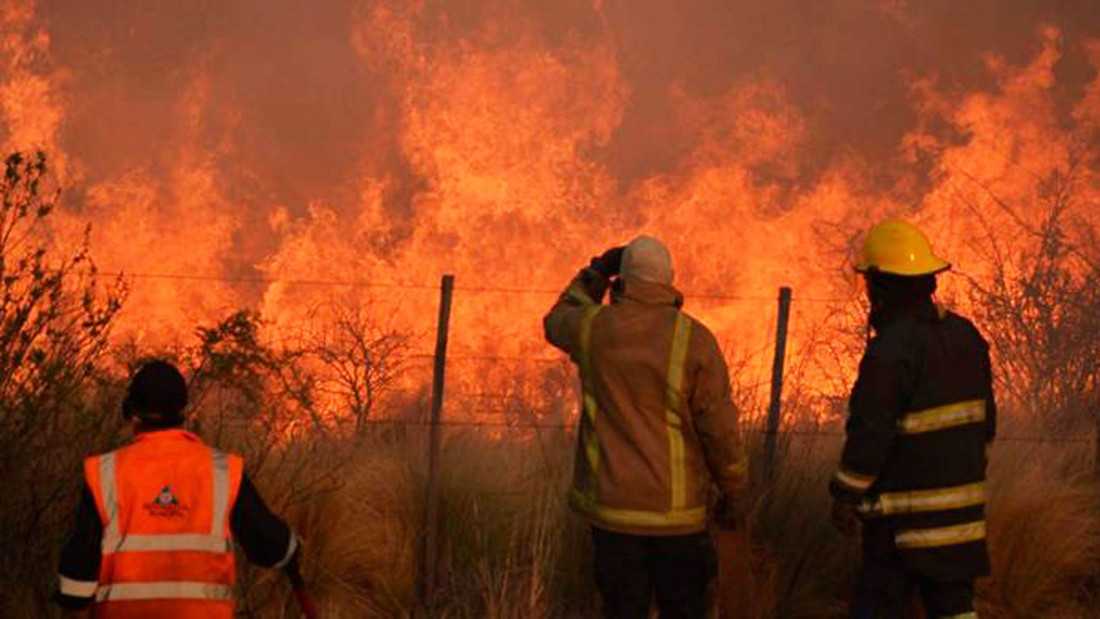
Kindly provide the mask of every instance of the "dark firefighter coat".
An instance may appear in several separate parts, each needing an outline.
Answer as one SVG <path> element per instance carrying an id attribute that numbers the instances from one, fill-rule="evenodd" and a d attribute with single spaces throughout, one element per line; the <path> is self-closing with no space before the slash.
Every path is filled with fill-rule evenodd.
<path id="1" fill-rule="evenodd" d="M 830 490 L 839 500 L 855 502 L 866 526 L 891 532 L 900 567 L 919 576 L 938 581 L 969 580 L 989 573 L 989 561 L 985 538 L 986 469 L 987 447 L 995 435 L 996 413 L 988 345 L 972 323 L 959 315 L 941 310 L 930 302 L 876 320 L 876 336 L 868 345 L 851 398 L 846 443 Z"/>

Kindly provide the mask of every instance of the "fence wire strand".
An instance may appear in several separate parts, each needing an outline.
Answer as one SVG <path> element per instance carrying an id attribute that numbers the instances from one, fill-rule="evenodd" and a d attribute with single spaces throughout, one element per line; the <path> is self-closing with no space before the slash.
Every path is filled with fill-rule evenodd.
<path id="1" fill-rule="evenodd" d="M 98 271 L 102 274 L 132 279 L 288 285 L 387 289 L 391 290 L 435 292 L 441 288 L 438 284 L 427 284 L 362 280 L 312 279 L 292 279 L 277 277 L 261 277 L 145 272 L 129 272 L 113 269 Z M 554 429 L 575 429 L 576 423 L 515 423 L 504 421 L 442 420 L 437 425 L 448 427 L 512 429 L 521 430 Z M 565 357 L 534 357 L 498 355 L 459 354 L 448 356 L 448 362 L 496 362 L 550 364 L 563 364 L 569 360 Z M 562 293 L 557 289 L 488 286 L 483 285 L 455 285 L 454 291 L 475 294 L 518 294 L 552 296 Z M 774 303 L 779 297 L 759 295 L 738 295 L 718 292 L 714 293 L 690 293 L 683 295 L 688 299 L 739 302 Z M 996 442 L 1022 442 L 1048 444 L 1091 444 L 1098 441 L 1094 438 L 1056 438 L 1036 436 L 1003 436 L 995 438 Z M 844 438 L 845 434 L 839 431 L 811 430 L 780 430 L 777 435 L 784 436 Z M 366 420 L 367 425 L 384 426 L 431 426 L 431 420 L 385 419 Z M 844 304 L 856 301 L 856 297 L 840 298 L 793 296 L 792 302 L 827 304 Z M 433 360 L 434 355 L 422 351 L 407 356 L 414 360 Z M 504 411 L 493 411 L 498 415 Z"/>

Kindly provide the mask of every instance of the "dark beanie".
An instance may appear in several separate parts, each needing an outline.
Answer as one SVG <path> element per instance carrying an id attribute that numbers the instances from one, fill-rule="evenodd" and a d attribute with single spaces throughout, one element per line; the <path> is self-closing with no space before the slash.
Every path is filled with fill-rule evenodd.
<path id="1" fill-rule="evenodd" d="M 128 416 L 132 415 L 155 424 L 178 424 L 183 422 L 183 412 L 188 402 L 187 387 L 184 378 L 174 365 L 164 361 L 157 360 L 146 363 L 136 372 L 131 381 L 124 404 L 124 413 Z"/>

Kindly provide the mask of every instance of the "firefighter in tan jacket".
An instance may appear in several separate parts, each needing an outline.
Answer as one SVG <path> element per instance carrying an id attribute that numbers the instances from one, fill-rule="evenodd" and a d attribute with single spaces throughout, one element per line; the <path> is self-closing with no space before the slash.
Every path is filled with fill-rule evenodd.
<path id="1" fill-rule="evenodd" d="M 734 500 L 746 484 L 747 465 L 740 448 L 736 410 L 731 400 L 728 370 L 716 340 L 706 327 L 680 310 L 684 298 L 673 286 L 673 269 L 668 250 L 656 239 L 641 236 L 624 248 L 610 249 L 578 274 L 543 321 L 548 342 L 569 354 L 581 372 L 583 399 L 571 504 L 593 527 L 596 576 L 607 618 L 645 618 L 655 597 L 662 618 L 706 616 L 708 585 L 716 573 L 715 553 L 707 531 L 707 494 L 713 481 L 721 492 L 720 523 L 733 524 Z M 601 302 L 610 287 L 610 306 Z"/>

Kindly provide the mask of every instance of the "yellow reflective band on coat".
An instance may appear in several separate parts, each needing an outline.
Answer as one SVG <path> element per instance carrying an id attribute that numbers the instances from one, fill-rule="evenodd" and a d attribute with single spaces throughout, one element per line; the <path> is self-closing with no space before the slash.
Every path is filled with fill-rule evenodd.
<path id="1" fill-rule="evenodd" d="M 909 549 L 924 548 L 931 548 L 958 545 L 978 541 L 984 539 L 986 534 L 986 525 L 984 521 L 979 521 L 958 525 L 935 528 L 905 530 L 898 532 L 895 536 L 896 547 Z"/>
<path id="2" fill-rule="evenodd" d="M 97 602 L 102 602 L 133 600 L 160 600 L 175 599 L 229 601 L 233 601 L 233 592 L 231 586 L 199 582 L 177 581 L 167 581 L 163 582 L 142 582 L 118 583 L 102 587 L 96 593 Z"/>
<path id="3" fill-rule="evenodd" d="M 835 475 L 836 481 L 848 488 L 859 493 L 863 493 L 872 486 L 876 478 L 875 476 L 861 474 L 842 467 Z"/>
<path id="4" fill-rule="evenodd" d="M 988 494 L 987 484 L 983 482 L 959 486 L 915 491 L 885 493 L 866 501 L 859 506 L 859 511 L 866 515 L 876 516 L 898 514 L 943 511 L 976 506 L 985 504 Z"/>
<path id="5" fill-rule="evenodd" d="M 706 508 L 702 507 L 663 511 L 632 510 L 611 508 L 599 505 L 592 497 L 573 489 L 570 494 L 570 503 L 578 511 L 591 519 L 611 525 L 630 527 L 648 527 L 652 528 L 706 526 Z"/>
<path id="6" fill-rule="evenodd" d="M 684 411 L 686 406 L 684 390 L 687 357 L 690 344 L 692 325 L 691 319 L 682 313 L 677 313 L 666 383 L 666 420 L 669 448 L 671 504 L 672 511 L 683 509 L 686 503 L 686 469 L 683 432 L 682 428 Z"/>
<path id="7" fill-rule="evenodd" d="M 60 574 L 59 579 L 59 592 L 64 595 L 72 597 L 85 598 L 90 598 L 95 595 L 99 585 L 97 581 L 84 581 L 72 579 Z"/>
<path id="8" fill-rule="evenodd" d="M 899 431 L 903 434 L 916 434 L 936 431 L 986 421 L 986 400 L 971 400 L 941 407 L 909 413 L 899 421 Z"/>
<path id="9" fill-rule="evenodd" d="M 939 617 L 939 619 L 978 619 L 978 614 L 974 611 L 964 613 Z"/>
<path id="10" fill-rule="evenodd" d="M 580 335 L 580 348 L 584 417 L 582 428 L 581 439 L 590 471 L 590 490 L 594 501 L 597 491 L 596 487 L 600 456 L 600 448 L 596 431 L 596 424 L 598 413 L 598 404 L 595 394 L 595 379 L 591 359 L 591 343 L 592 331 L 595 320 L 604 307 L 603 305 L 591 305 L 586 308 L 582 321 Z"/>

